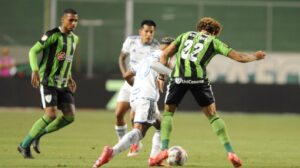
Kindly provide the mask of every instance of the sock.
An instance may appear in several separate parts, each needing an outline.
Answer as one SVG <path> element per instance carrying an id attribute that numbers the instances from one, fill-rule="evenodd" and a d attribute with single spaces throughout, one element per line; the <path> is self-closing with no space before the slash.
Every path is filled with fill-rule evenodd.
<path id="1" fill-rule="evenodd" d="M 29 133 L 22 143 L 21 147 L 26 148 L 30 146 L 32 141 L 42 132 L 45 127 L 53 121 L 53 120 L 46 115 L 44 115 L 34 123 Z"/>
<path id="2" fill-rule="evenodd" d="M 119 126 L 115 125 L 115 130 L 119 140 L 119 142 L 126 133 L 127 131 L 127 124 L 123 125 L 125 126 Z"/>
<path id="3" fill-rule="evenodd" d="M 140 140 L 143 138 L 141 131 L 138 129 L 134 128 L 133 130 L 125 134 L 123 138 L 113 147 L 113 151 L 114 149 L 112 156 L 113 157 L 119 153 L 129 148 L 131 145 Z"/>
<path id="4" fill-rule="evenodd" d="M 165 110 L 163 114 L 163 118 L 161 124 L 161 134 L 162 146 L 162 150 L 164 150 L 168 148 L 169 142 L 170 134 L 172 130 L 173 121 L 173 117 L 174 113 L 170 112 L 169 112 Z"/>
<path id="5" fill-rule="evenodd" d="M 214 132 L 215 132 L 219 139 L 222 144 L 223 144 L 226 151 L 227 152 L 234 152 L 231 146 L 230 141 L 226 128 L 225 122 L 216 114 L 208 118 L 210 123 L 212 127 Z"/>
<path id="6" fill-rule="evenodd" d="M 61 128 L 65 127 L 65 126 L 70 124 L 74 121 L 75 117 L 74 116 L 64 115 L 62 116 L 61 116 L 57 118 L 47 126 L 39 136 L 42 136 L 48 133 L 49 133 L 59 130 Z"/>
<path id="7" fill-rule="evenodd" d="M 156 158 L 156 157 L 160 151 L 162 146 L 161 138 L 160 134 L 160 130 L 156 130 L 156 131 L 153 136 L 152 141 L 152 150 L 151 148 L 150 158 Z"/>

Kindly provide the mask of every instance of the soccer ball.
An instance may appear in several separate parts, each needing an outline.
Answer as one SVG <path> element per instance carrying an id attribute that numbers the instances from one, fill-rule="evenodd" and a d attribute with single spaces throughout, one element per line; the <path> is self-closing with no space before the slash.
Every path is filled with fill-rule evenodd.
<path id="1" fill-rule="evenodd" d="M 168 157 L 167 162 L 172 166 L 183 166 L 187 160 L 188 156 L 187 153 L 182 147 L 178 146 L 175 146 L 171 147 L 168 151 Z"/>

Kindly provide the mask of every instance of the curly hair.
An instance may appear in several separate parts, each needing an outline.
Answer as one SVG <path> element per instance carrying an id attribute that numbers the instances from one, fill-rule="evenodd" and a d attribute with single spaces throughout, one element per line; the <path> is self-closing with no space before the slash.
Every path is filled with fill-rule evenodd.
<path id="1" fill-rule="evenodd" d="M 210 33 L 216 36 L 216 37 L 219 36 L 220 33 L 222 29 L 222 25 L 216 20 L 210 17 L 206 17 L 202 18 L 197 24 L 196 27 L 197 31 L 205 30 Z"/>

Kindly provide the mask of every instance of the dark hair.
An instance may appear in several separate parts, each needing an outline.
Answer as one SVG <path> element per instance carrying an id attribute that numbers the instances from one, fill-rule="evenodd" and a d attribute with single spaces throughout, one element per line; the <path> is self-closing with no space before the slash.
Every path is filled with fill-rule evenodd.
<path id="1" fill-rule="evenodd" d="M 175 39 L 176 38 L 170 37 L 165 37 L 161 39 L 161 44 L 167 44 L 168 45 L 172 43 Z"/>
<path id="2" fill-rule="evenodd" d="M 64 14 L 72 14 L 76 15 L 77 13 L 74 9 L 70 8 L 66 9 L 65 9 L 63 13 Z"/>
<path id="3" fill-rule="evenodd" d="M 141 27 L 142 29 L 144 25 L 153 26 L 154 26 L 155 29 L 156 27 L 156 25 L 154 21 L 152 20 L 143 20 L 141 23 Z"/>
<path id="4" fill-rule="evenodd" d="M 213 34 L 217 37 L 220 33 L 222 29 L 222 25 L 216 20 L 212 18 L 208 17 L 206 17 L 202 18 L 197 24 L 196 27 L 197 31 L 205 30 L 210 33 Z"/>

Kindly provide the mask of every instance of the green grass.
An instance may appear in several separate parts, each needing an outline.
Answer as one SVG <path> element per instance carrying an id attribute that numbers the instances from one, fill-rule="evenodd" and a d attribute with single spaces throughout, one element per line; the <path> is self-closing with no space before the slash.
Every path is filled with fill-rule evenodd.
<path id="1" fill-rule="evenodd" d="M 104 145 L 108 145 L 113 146 L 117 141 L 114 129 L 114 113 L 105 111 L 88 111 L 78 110 L 75 123 L 57 132 L 42 137 L 40 146 L 42 154 L 37 154 L 32 150 L 35 159 L 31 160 L 26 160 L 17 152 L 16 147 L 24 138 L 33 124 L 43 113 L 41 110 L 19 109 L 10 110 L 0 109 L 0 168 L 59 168 L 63 167 L 74 168 L 90 168 L 100 153 Z M 300 168 L 300 115 L 260 114 L 235 114 L 221 113 L 222 118 L 225 120 L 235 150 L 242 159 L 245 168 Z M 183 147 L 188 151 L 189 158 L 184 168 L 223 168 L 232 167 L 225 155 L 224 149 L 213 132 L 206 118 L 200 113 L 192 113 L 178 112 L 174 118 L 174 125 L 170 145 L 179 145 Z M 120 154 L 111 160 L 109 164 L 102 166 L 109 168 L 146 168 L 151 146 L 151 141 L 154 130 L 155 129 L 151 128 L 143 141 L 144 147 L 140 155 L 134 158 L 126 158 L 127 151 Z"/>

